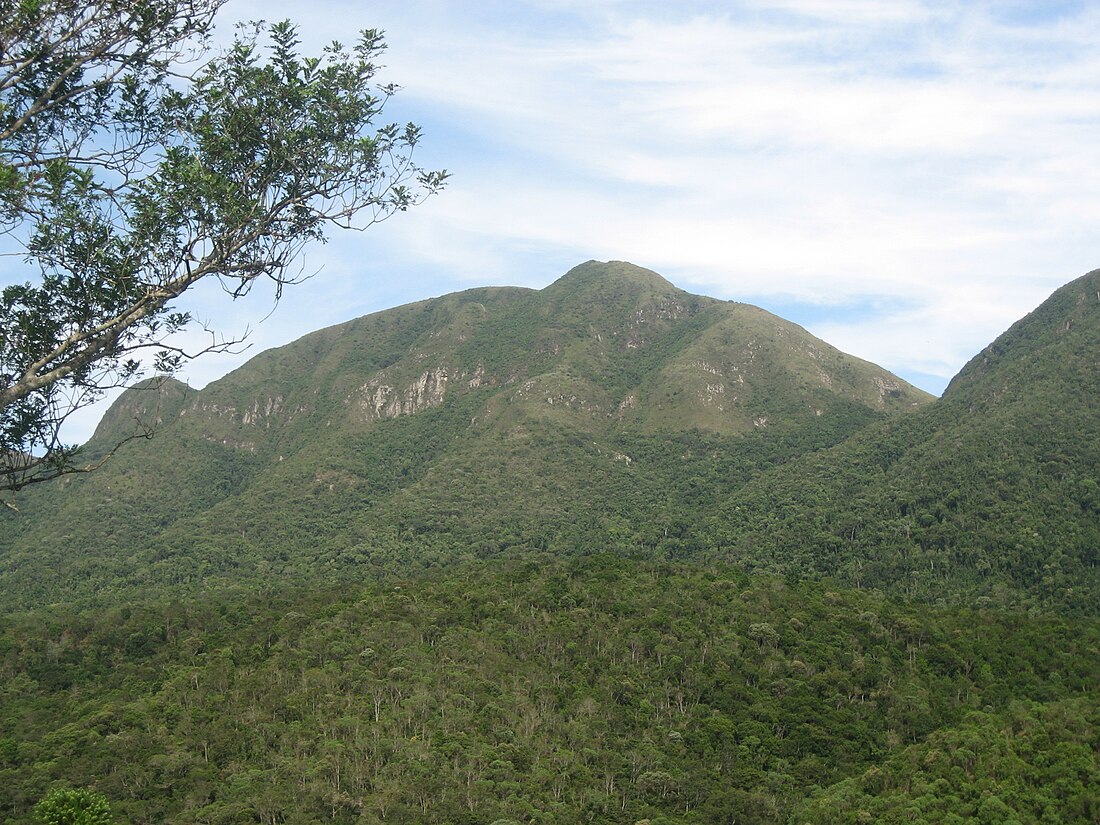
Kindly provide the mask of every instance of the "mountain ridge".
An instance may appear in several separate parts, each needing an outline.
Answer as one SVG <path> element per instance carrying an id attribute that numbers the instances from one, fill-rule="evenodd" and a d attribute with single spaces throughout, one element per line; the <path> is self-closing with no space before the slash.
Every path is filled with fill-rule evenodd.
<path id="1" fill-rule="evenodd" d="M 971 360 L 939 401 L 760 308 L 688 294 L 649 270 L 620 262 L 586 262 L 542 290 L 481 287 L 364 316 L 263 354 L 199 392 L 168 381 L 155 396 L 146 384 L 119 399 L 90 450 L 112 447 L 124 423 L 154 412 L 163 419 L 156 439 L 126 444 L 100 472 L 27 495 L 27 519 L 6 525 L 0 583 L 27 605 L 126 582 L 218 587 L 266 576 L 361 575 L 532 549 L 567 554 L 597 552 L 719 559 L 794 576 L 832 576 L 849 585 L 883 587 L 909 598 L 992 601 L 1089 612 L 1097 581 L 1100 433 L 1094 398 L 1100 397 L 1094 353 L 1100 351 L 1100 270 L 1068 284 Z M 83 549 L 77 557 L 65 552 L 73 540 Z"/>
<path id="2" fill-rule="evenodd" d="M 223 397 L 225 388 L 259 387 L 274 377 L 286 381 L 307 373 L 324 374 L 334 370 L 333 361 L 347 373 L 351 347 L 367 354 L 361 363 L 351 363 L 364 382 L 354 388 L 346 376 L 340 386 L 346 402 L 357 401 L 371 418 L 395 417 L 439 402 L 446 385 L 465 380 L 469 388 L 510 385 L 521 378 L 576 377 L 580 366 L 610 367 L 624 368 L 625 358 L 642 358 L 644 349 L 668 331 L 669 323 L 710 311 L 707 327 L 676 331 L 681 340 L 670 345 L 705 343 L 708 335 L 727 345 L 739 326 L 793 339 L 788 348 L 807 346 L 813 359 L 843 356 L 805 330 L 757 307 L 691 295 L 650 271 L 621 262 L 580 264 L 540 292 L 510 287 L 477 288 L 378 312 L 310 333 L 290 344 L 260 353 L 243 366 L 199 391 L 211 401 L 192 399 L 191 412 L 204 410 L 235 415 L 240 424 L 249 425 L 282 409 L 286 399 L 258 395 L 243 411 Z M 505 296 L 509 304 L 538 299 L 536 314 L 553 318 L 537 333 L 543 344 L 521 349 L 534 362 L 518 373 L 508 361 L 490 368 L 472 338 L 488 310 L 482 300 Z M 843 355 L 847 372 L 855 371 L 857 364 L 877 373 L 862 390 L 862 401 L 883 410 L 927 402 L 931 397 L 869 362 Z M 609 303 L 616 311 L 617 329 L 601 329 L 592 321 L 592 314 L 607 313 Z M 371 326 L 388 329 L 394 340 L 380 350 L 370 350 L 380 336 Z M 515 340 L 504 342 L 514 350 L 530 341 L 523 331 L 510 330 Z M 751 362 L 760 355 L 758 342 L 749 338 L 743 356 Z M 573 313 L 579 306 L 590 313 L 581 321 L 560 311 L 564 302 Z M 570 341 L 573 352 L 566 352 L 562 342 L 563 330 L 571 330 L 579 340 Z M 593 308 L 591 290 L 614 298 Z M 400 360 L 412 350 L 414 369 L 401 369 Z M 733 363 L 733 380 L 743 384 L 743 366 Z M 836 379 L 822 370 L 816 378 L 826 387 Z M 716 368 L 702 360 L 692 366 L 718 375 Z M 435 356 L 451 363 L 433 362 L 420 369 Z M 497 330 L 489 329 L 489 338 L 500 337 Z M 903 396 L 900 405 L 889 402 Z"/>
<path id="3" fill-rule="evenodd" d="M 88 576 L 106 580 L 114 570 L 126 581 L 228 579 L 277 568 L 299 576 L 323 557 L 356 568 L 367 555 L 398 559 L 405 551 L 458 558 L 478 547 L 596 547 L 602 541 L 647 547 L 682 533 L 676 501 L 698 495 L 698 484 L 742 485 L 765 466 L 836 442 L 875 418 L 900 414 L 932 398 L 880 368 L 841 353 L 798 327 L 758 308 L 689 294 L 650 271 L 621 262 L 581 264 L 543 290 L 478 288 L 394 308 L 311 333 L 293 343 L 261 354 L 198 392 L 179 389 L 154 439 L 127 444 L 94 478 L 72 478 L 26 501 L 29 514 L 38 506 L 55 514 L 38 522 L 30 514 L 7 556 L 16 559 L 0 577 L 17 591 L 18 576 L 42 565 L 38 555 L 59 559 L 35 598 L 88 588 Z M 141 388 L 120 398 L 90 450 L 108 449 L 149 397 Z M 65 557 L 65 544 L 77 539 L 85 549 L 78 558 Z M 188 565 L 197 548 L 206 548 L 209 564 Z M 660 512 L 659 541 L 648 521 Z"/>

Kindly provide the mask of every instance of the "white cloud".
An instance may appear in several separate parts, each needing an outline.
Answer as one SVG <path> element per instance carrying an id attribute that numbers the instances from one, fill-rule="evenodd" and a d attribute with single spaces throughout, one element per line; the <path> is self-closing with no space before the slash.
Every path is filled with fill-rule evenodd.
<path id="1" fill-rule="evenodd" d="M 765 3 L 755 3 L 757 7 L 773 11 L 781 10 L 812 18 L 851 25 L 908 24 L 925 20 L 932 14 L 925 4 L 908 0 L 769 0 Z"/>

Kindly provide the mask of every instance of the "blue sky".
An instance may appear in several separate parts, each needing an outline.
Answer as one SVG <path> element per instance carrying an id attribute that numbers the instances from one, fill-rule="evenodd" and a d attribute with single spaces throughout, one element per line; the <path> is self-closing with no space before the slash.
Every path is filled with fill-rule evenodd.
<path id="1" fill-rule="evenodd" d="M 262 289 L 236 305 L 207 289 L 188 299 L 194 313 L 230 335 L 251 327 L 251 352 L 196 361 L 182 376 L 201 387 L 256 352 L 368 312 L 477 285 L 544 286 L 584 259 L 624 259 L 655 270 L 686 290 L 758 304 L 803 325 L 830 343 L 938 393 L 968 358 L 1062 284 L 1100 265 L 1100 4 L 1060 2 L 923 2 L 919 0 L 778 0 L 774 2 L 575 0 L 309 2 L 230 0 L 219 18 L 225 33 L 240 19 L 292 19 L 309 51 L 372 26 L 387 32 L 384 80 L 402 85 L 389 116 L 425 127 L 419 161 L 454 173 L 449 189 L 419 208 L 367 231 L 334 236 L 331 244 L 307 250 L 302 266 L 317 275 L 274 308 Z M 91 412 L 71 435 L 78 440 L 95 421 Z"/>

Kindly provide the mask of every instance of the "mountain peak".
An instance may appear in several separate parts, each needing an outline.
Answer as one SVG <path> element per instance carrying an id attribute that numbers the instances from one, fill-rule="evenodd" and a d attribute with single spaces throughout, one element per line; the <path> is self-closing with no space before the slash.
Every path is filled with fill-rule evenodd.
<path id="1" fill-rule="evenodd" d="M 89 443 L 108 448 L 125 439 L 162 425 L 166 421 L 174 419 L 187 401 L 198 392 L 179 380 L 166 375 L 158 375 L 140 381 L 124 391 L 105 413 Z"/>
<path id="2" fill-rule="evenodd" d="M 663 293 L 679 293 L 679 289 L 654 271 L 623 261 L 612 261 L 604 262 L 591 260 L 574 267 L 546 289 L 551 290 L 570 288 L 575 289 L 585 289 L 593 287 L 625 287 Z"/>
<path id="3" fill-rule="evenodd" d="M 1017 390 L 1054 379 L 1065 381 L 1076 371 L 1072 381 L 1091 381 L 1092 371 L 1087 361 L 1078 357 L 1082 353 L 1095 351 L 1100 341 L 1100 270 L 1094 270 L 1061 287 L 1033 311 L 1013 325 L 966 364 L 950 383 L 944 394 L 946 400 L 964 399 L 971 404 L 979 398 L 1002 397 L 1010 386 Z"/>

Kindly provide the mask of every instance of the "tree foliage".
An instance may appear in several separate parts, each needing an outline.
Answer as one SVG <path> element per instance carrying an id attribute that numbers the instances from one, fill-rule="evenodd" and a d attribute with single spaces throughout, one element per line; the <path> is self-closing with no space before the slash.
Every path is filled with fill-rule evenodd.
<path id="1" fill-rule="evenodd" d="M 45 825 L 111 825 L 112 821 L 109 802 L 102 794 L 86 789 L 57 788 L 49 792 L 35 807 L 34 811 L 37 821 Z"/>
<path id="2" fill-rule="evenodd" d="M 417 126 L 378 125 L 395 86 L 375 84 L 384 41 L 379 31 L 365 30 L 351 49 L 335 42 L 319 57 L 302 57 L 295 29 L 288 22 L 240 27 L 230 48 L 215 55 L 210 46 L 212 20 L 223 0 L 165 0 L 135 4 L 109 0 L 89 4 L 62 0 L 4 0 L 0 16 L 0 219 L 10 253 L 22 258 L 30 280 L 5 287 L 0 297 L 0 457 L 5 487 L 14 488 L 75 469 L 74 450 L 60 442 L 59 428 L 71 411 L 98 398 L 105 389 L 128 382 L 147 364 L 169 374 L 195 354 L 172 344 L 171 337 L 192 321 L 172 303 L 201 279 L 216 278 L 233 298 L 246 294 L 260 278 L 272 279 L 277 293 L 296 278 L 289 269 L 304 245 L 324 240 L 330 227 L 364 228 L 417 203 L 443 186 L 447 173 L 421 169 L 411 158 L 421 134 Z M 212 333 L 207 351 L 229 345 Z"/>
<path id="3" fill-rule="evenodd" d="M 873 594 L 701 565 L 638 562 L 604 554 L 567 560 L 530 553 L 369 585 L 280 587 L 179 599 L 162 594 L 86 612 L 62 607 L 0 618 L 0 808 L 13 823 L 29 823 L 30 808 L 50 783 L 92 784 L 109 798 L 119 821 L 188 823 L 263 822 L 409 823 L 586 822 L 602 825 L 768 823 L 1008 821 L 1081 823 L 1095 822 L 1100 762 L 1095 746 L 1100 716 L 1100 625 L 1094 620 L 1065 620 L 1007 612 L 907 605 Z"/>

